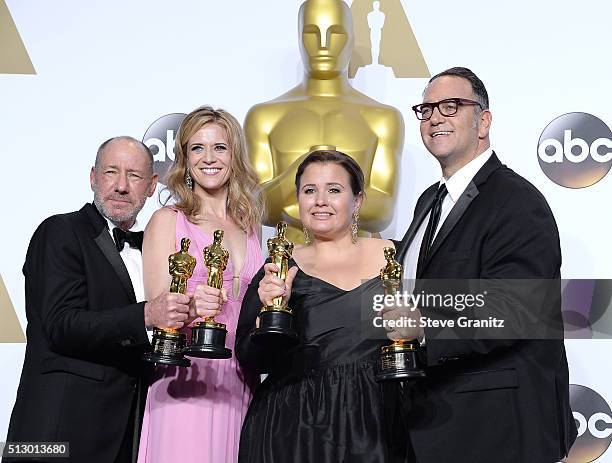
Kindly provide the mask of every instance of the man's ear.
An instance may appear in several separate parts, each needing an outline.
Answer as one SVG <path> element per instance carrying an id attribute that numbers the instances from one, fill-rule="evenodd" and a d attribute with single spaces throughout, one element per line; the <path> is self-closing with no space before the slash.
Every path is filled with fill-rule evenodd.
<path id="1" fill-rule="evenodd" d="M 159 177 L 157 173 L 154 173 L 151 177 L 151 182 L 150 184 L 148 194 L 147 192 L 148 197 L 150 197 L 154 194 L 158 180 Z"/>
<path id="2" fill-rule="evenodd" d="M 90 173 L 90 186 L 92 190 L 93 191 L 94 191 L 95 179 L 95 167 L 92 167 Z"/>
<path id="3" fill-rule="evenodd" d="M 492 113 L 487 109 L 481 112 L 478 123 L 478 135 L 481 140 L 488 137 L 492 121 Z"/>

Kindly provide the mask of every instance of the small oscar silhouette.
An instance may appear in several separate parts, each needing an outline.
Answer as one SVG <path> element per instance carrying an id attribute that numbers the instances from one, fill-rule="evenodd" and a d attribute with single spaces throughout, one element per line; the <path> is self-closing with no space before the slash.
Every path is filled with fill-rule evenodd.
<path id="1" fill-rule="evenodd" d="M 186 335 L 176 329 L 155 327 L 153 331 L 152 346 L 152 352 L 146 353 L 143 358 L 147 361 L 152 363 L 186 367 L 190 366 L 190 361 L 183 356 L 183 350 L 186 344 Z M 190 242 L 190 238 L 182 238 L 180 251 L 169 256 L 169 272 L 171 276 L 170 292 L 185 294 L 188 279 L 191 277 L 196 266 L 196 258 L 188 253 Z"/>
<path id="2" fill-rule="evenodd" d="M 380 1 L 374 1 L 372 5 L 373 9 L 367 16 L 367 22 L 370 29 L 370 36 L 372 59 L 372 65 L 380 65 L 379 60 L 382 31 L 385 23 L 385 14 L 380 9 Z"/>
<path id="3" fill-rule="evenodd" d="M 231 350 L 225 347 L 225 341 L 227 333 L 226 325 L 216 322 L 213 317 L 205 318 L 203 322 L 197 322 L 192 328 L 191 344 L 183 350 L 186 355 L 194 357 L 216 359 L 225 359 L 230 358 L 232 354 Z M 213 243 L 205 248 L 203 252 L 205 264 L 208 270 L 207 284 L 214 288 L 221 289 L 223 284 L 223 271 L 226 269 L 229 258 L 229 253 L 221 244 L 224 232 L 221 230 L 215 230 L 213 237 Z"/>
<path id="4" fill-rule="evenodd" d="M 376 377 L 377 381 L 403 381 L 409 379 L 422 378 L 426 376 L 425 371 L 420 361 L 418 354 L 420 347 L 419 341 L 415 339 L 409 340 L 402 339 L 394 341 L 388 345 L 381 348 L 379 356 L 379 371 Z M 395 259 L 395 249 L 391 247 L 384 247 L 384 255 L 387 261 L 386 265 L 381 269 L 380 274 L 382 284 L 385 295 L 394 295 L 400 290 L 402 278 L 402 266 Z"/>
<path id="5" fill-rule="evenodd" d="M 254 343 L 280 346 L 295 343 L 298 337 L 294 327 L 294 319 L 292 311 L 283 301 L 283 296 L 273 298 L 272 305 L 262 307 L 258 317 L 258 323 L 257 328 L 250 334 Z M 280 221 L 277 225 L 277 233 L 275 237 L 268 239 L 267 243 L 269 255 L 272 262 L 278 267 L 279 271 L 277 275 L 281 280 L 286 280 L 288 269 L 288 263 L 294 248 L 294 244 L 286 238 L 287 223 Z"/>

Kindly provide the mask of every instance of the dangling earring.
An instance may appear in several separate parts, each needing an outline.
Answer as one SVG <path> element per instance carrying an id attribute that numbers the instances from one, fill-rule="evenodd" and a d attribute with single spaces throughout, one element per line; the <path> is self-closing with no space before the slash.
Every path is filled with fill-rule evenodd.
<path id="1" fill-rule="evenodd" d="M 188 168 L 186 171 L 184 181 L 185 185 L 189 190 L 193 190 L 193 181 Z"/>
<path id="2" fill-rule="evenodd" d="M 306 245 L 310 245 L 312 242 L 312 238 L 308 229 L 304 226 L 303 227 L 304 241 Z"/>
<path id="3" fill-rule="evenodd" d="M 357 243 L 357 239 L 359 226 L 358 224 L 359 220 L 359 209 L 356 209 L 353 214 L 353 219 L 350 227 L 351 231 L 351 238 L 353 243 L 355 244 Z"/>

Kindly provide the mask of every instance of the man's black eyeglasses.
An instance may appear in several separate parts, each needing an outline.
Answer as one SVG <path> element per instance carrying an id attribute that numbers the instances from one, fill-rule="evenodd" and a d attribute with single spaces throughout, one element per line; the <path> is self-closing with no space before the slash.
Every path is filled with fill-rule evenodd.
<path id="1" fill-rule="evenodd" d="M 430 119 L 436 106 L 443 116 L 454 116 L 458 111 L 460 105 L 478 105 L 482 110 L 482 105 L 478 102 L 473 100 L 462 98 L 450 98 L 436 102 L 419 104 L 412 107 L 412 109 L 415 113 L 417 118 L 422 121 L 426 121 Z"/>

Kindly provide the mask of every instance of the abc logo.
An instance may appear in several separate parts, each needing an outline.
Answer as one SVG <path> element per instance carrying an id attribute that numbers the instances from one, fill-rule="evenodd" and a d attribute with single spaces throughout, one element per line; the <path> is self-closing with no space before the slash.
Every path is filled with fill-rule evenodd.
<path id="1" fill-rule="evenodd" d="M 570 402 L 578 432 L 578 436 L 566 460 L 567 463 L 586 463 L 594 461 L 605 453 L 612 441 L 612 412 L 608 404 L 603 397 L 593 390 L 584 386 L 571 384 L 570 389 Z"/>
<path id="2" fill-rule="evenodd" d="M 538 159 L 540 166 L 547 177 L 559 185 L 570 188 L 582 188 L 590 186 L 596 183 L 606 175 L 612 166 L 612 132 L 608 126 L 598 118 L 590 114 L 576 112 L 563 115 L 555 119 L 545 128 L 540 137 L 538 147 Z"/>
<path id="3" fill-rule="evenodd" d="M 176 135 L 180 126 L 186 115 L 182 113 L 172 113 L 159 118 L 148 128 L 143 137 L 143 143 L 148 146 L 153 154 L 154 160 L 154 170 L 159 176 L 161 183 L 164 183 L 165 175 L 173 163 L 174 159 L 174 147 Z"/>

